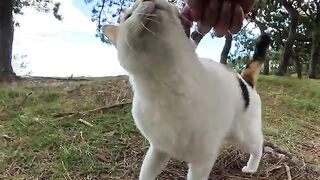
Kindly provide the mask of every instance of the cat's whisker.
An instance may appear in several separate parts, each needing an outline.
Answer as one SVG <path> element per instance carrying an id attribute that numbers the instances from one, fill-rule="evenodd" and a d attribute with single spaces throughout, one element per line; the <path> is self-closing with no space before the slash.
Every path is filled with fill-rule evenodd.
<path id="1" fill-rule="evenodd" d="M 128 36 L 127 35 L 125 39 L 126 43 L 130 49 L 133 49 L 128 40 Z"/>
<path id="2" fill-rule="evenodd" d="M 141 22 L 142 27 L 155 36 L 158 37 L 157 34 L 145 26 L 143 22 Z"/>
<path id="3" fill-rule="evenodd" d="M 156 17 L 158 16 L 154 14 L 144 13 L 133 12 L 133 14 L 142 15 L 150 16 L 152 17 Z"/>
<path id="4" fill-rule="evenodd" d="M 132 49 L 134 48 L 130 45 L 130 44 L 128 40 L 128 33 L 125 37 L 125 41 L 129 48 Z M 131 27 L 130 25 L 128 29 L 131 31 L 133 29 L 133 25 L 131 25 Z"/>
<path id="5" fill-rule="evenodd" d="M 156 23 L 160 23 L 160 21 L 155 20 L 151 18 L 146 17 L 145 19 Z"/>

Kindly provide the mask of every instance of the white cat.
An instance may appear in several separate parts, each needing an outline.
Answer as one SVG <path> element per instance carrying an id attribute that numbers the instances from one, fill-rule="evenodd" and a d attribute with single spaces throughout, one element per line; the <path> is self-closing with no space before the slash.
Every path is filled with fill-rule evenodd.
<path id="1" fill-rule="evenodd" d="M 248 66 L 241 76 L 224 66 L 209 59 L 198 58 L 194 44 L 187 38 L 182 27 L 178 10 L 171 4 L 163 0 L 144 1 L 139 0 L 123 15 L 119 26 L 108 25 L 104 27 L 104 33 L 117 48 L 119 61 L 122 66 L 128 71 L 130 80 L 134 91 L 132 114 L 137 127 L 150 143 L 150 147 L 143 162 L 139 178 L 141 180 L 154 180 L 161 172 L 170 158 L 186 161 L 189 165 L 188 180 L 206 180 L 218 155 L 220 147 L 227 136 L 240 148 L 250 154 L 250 158 L 247 164 L 241 171 L 250 173 L 256 172 L 262 155 L 263 137 L 261 126 L 261 103 L 260 98 L 255 89 L 255 84 L 269 44 L 269 36 L 263 35 L 257 45 L 254 59 Z"/>

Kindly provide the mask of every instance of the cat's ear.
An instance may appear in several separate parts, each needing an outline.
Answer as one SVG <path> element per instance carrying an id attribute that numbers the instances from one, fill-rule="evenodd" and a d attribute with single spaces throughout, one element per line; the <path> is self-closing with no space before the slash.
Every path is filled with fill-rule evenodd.
<path id="1" fill-rule="evenodd" d="M 104 26 L 103 27 L 103 32 L 106 37 L 110 40 L 113 45 L 117 46 L 117 42 L 116 44 L 117 40 L 118 32 L 119 27 L 114 25 L 106 25 Z"/>

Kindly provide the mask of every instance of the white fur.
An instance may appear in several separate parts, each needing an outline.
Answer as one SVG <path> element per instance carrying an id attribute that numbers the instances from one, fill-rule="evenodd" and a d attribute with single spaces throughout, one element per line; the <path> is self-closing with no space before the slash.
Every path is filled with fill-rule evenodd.
<path id="1" fill-rule="evenodd" d="M 262 152 L 263 135 L 261 129 L 261 104 L 260 97 L 254 89 L 248 87 L 250 98 L 250 105 L 246 111 L 244 103 L 236 73 L 222 65 L 211 60 L 198 58 L 195 52 L 194 46 L 185 35 L 177 15 L 177 8 L 162 0 L 157 0 L 145 2 L 138 1 L 130 11 L 134 13 L 126 20 L 122 19 L 116 44 L 118 49 L 119 60 L 121 64 L 129 73 L 130 81 L 134 91 L 132 113 L 137 127 L 150 143 L 150 147 L 143 162 L 139 180 L 153 180 L 161 172 L 169 158 L 175 158 L 189 163 L 188 180 L 206 180 L 218 155 L 220 146 L 227 137 L 242 149 L 251 154 L 248 164 L 243 168 L 243 172 L 255 172 L 258 167 Z M 160 8 L 155 12 L 151 12 L 155 7 Z M 146 15 L 154 13 L 156 17 Z M 155 21 L 148 20 L 147 16 Z"/>

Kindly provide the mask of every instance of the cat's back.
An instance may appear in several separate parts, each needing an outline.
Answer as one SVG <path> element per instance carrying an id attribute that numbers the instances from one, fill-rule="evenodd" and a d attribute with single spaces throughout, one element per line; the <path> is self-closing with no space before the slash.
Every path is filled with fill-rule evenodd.
<path id="1" fill-rule="evenodd" d="M 206 74 L 208 77 L 208 82 L 211 86 L 210 88 L 214 89 L 217 93 L 229 94 L 233 94 L 236 96 L 230 99 L 234 99 L 237 95 L 239 95 L 238 74 L 232 69 L 223 64 L 217 62 L 211 59 L 207 58 L 199 58 L 200 63 L 202 64 L 203 68 L 206 72 Z"/>
<path id="2" fill-rule="evenodd" d="M 199 58 L 199 60 L 203 66 L 207 71 L 210 75 L 216 75 L 214 76 L 218 78 L 220 77 L 224 77 L 224 79 L 227 78 L 226 80 L 230 79 L 228 78 L 234 79 L 237 75 L 237 73 L 232 69 L 223 64 L 217 62 L 211 59 L 207 58 Z M 235 74 L 236 76 L 234 76 Z"/>

